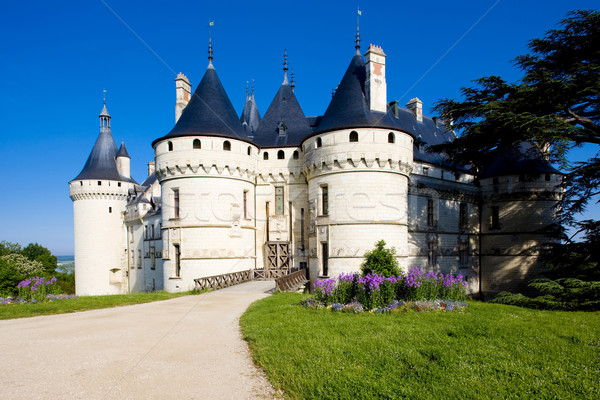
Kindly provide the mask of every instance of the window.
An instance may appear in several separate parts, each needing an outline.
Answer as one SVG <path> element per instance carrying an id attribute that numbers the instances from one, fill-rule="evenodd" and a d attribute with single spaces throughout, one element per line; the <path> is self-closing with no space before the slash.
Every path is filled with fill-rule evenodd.
<path id="1" fill-rule="evenodd" d="M 154 238 L 155 236 L 155 227 L 153 223 L 151 226 L 151 237 Z"/>
<path id="2" fill-rule="evenodd" d="M 431 268 L 435 267 L 437 263 L 437 257 L 435 245 L 435 239 L 429 241 L 427 250 L 428 254 L 427 265 Z"/>
<path id="3" fill-rule="evenodd" d="M 148 235 L 148 227 L 146 224 L 144 227 L 144 239 L 148 239 L 149 238 Z"/>
<path id="4" fill-rule="evenodd" d="M 102 182 L 101 181 L 97 181 L 98 186 L 101 186 Z"/>
<path id="5" fill-rule="evenodd" d="M 545 177 L 545 181 L 550 181 L 551 179 L 550 174 L 546 174 Z"/>
<path id="6" fill-rule="evenodd" d="M 83 186 L 83 182 L 81 180 L 80 182 L 80 186 Z"/>
<path id="7" fill-rule="evenodd" d="M 304 230 L 305 226 L 304 215 L 304 208 L 301 208 L 301 218 L 300 222 L 301 226 L 301 250 L 304 250 L 305 248 L 305 243 Z"/>
<path id="8" fill-rule="evenodd" d="M 466 241 L 461 241 L 459 244 L 459 265 L 462 266 L 467 266 L 468 264 L 468 257 L 469 251 L 468 242 Z"/>
<path id="9" fill-rule="evenodd" d="M 322 264 L 323 276 L 328 276 L 328 243 L 324 242 L 326 243 L 322 243 Z"/>
<path id="10" fill-rule="evenodd" d="M 317 148 L 322 147 L 322 141 L 320 137 L 316 139 L 316 146 Z"/>
<path id="11" fill-rule="evenodd" d="M 349 142 L 358 142 L 358 133 L 356 131 L 352 131 L 349 135 Z"/>
<path id="12" fill-rule="evenodd" d="M 180 277 L 181 275 L 181 255 L 180 246 L 178 245 L 174 245 L 175 255 L 175 277 Z"/>
<path id="13" fill-rule="evenodd" d="M 118 182 L 118 187 L 121 187 L 121 182 Z"/>
<path id="14" fill-rule="evenodd" d="M 108 210 L 109 213 L 112 213 L 112 207 L 109 207 Z"/>
<path id="15" fill-rule="evenodd" d="M 298 151 L 294 151 L 293 154 L 293 159 L 296 160 L 299 158 L 299 154 Z"/>
<path id="16" fill-rule="evenodd" d="M 201 141 L 198 139 L 194 139 L 193 144 L 193 149 L 201 149 Z"/>
<path id="17" fill-rule="evenodd" d="M 251 150 L 251 146 L 248 146 L 247 150 L 247 154 L 250 155 L 251 155 L 252 151 Z"/>
<path id="18" fill-rule="evenodd" d="M 429 174 L 429 167 L 423 167 L 423 175 L 428 176 Z"/>
<path id="19" fill-rule="evenodd" d="M 491 222 L 490 229 L 500 229 L 499 220 L 499 206 L 492 206 L 491 209 Z"/>
<path id="20" fill-rule="evenodd" d="M 435 223 L 434 216 L 434 200 L 432 199 L 428 199 L 427 202 L 427 226 L 432 227 L 434 226 L 434 221 Z"/>
<path id="21" fill-rule="evenodd" d="M 283 215 L 284 213 L 284 188 L 282 187 L 275 187 L 275 214 L 278 215 Z"/>
<path id="22" fill-rule="evenodd" d="M 180 196 L 179 189 L 177 188 L 173 190 L 173 217 L 175 218 L 179 218 L 180 216 Z"/>
<path id="23" fill-rule="evenodd" d="M 263 155 L 263 160 L 268 160 L 269 158 L 268 152 L 264 152 Z"/>
<path id="24" fill-rule="evenodd" d="M 395 143 L 395 136 L 393 132 L 390 132 L 388 135 L 388 143 Z"/>
<path id="25" fill-rule="evenodd" d="M 460 203 L 459 222 L 459 228 L 462 229 L 467 229 L 468 227 L 468 204 L 466 203 Z"/>
<path id="26" fill-rule="evenodd" d="M 285 158 L 285 154 L 283 150 L 279 150 L 277 154 L 277 158 L 279 159 L 283 159 Z"/>
<path id="27" fill-rule="evenodd" d="M 248 190 L 244 190 L 243 193 L 243 215 L 244 219 L 247 219 L 248 217 L 247 207 L 248 205 Z"/>
<path id="28" fill-rule="evenodd" d="M 231 143 L 228 141 L 224 141 L 223 144 L 223 150 L 226 151 L 231 151 Z"/>
<path id="29" fill-rule="evenodd" d="M 328 186 L 322 186 L 321 188 L 322 208 L 322 215 L 328 215 Z"/>
<path id="30" fill-rule="evenodd" d="M 170 140 L 168 143 L 168 151 L 173 151 L 173 144 Z"/>

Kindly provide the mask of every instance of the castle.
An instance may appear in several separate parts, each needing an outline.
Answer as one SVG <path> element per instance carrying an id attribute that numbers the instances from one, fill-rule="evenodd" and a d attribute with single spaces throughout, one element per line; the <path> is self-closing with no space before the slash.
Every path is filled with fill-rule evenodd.
<path id="1" fill-rule="evenodd" d="M 181 73 L 176 79 L 176 124 L 169 133 L 152 141 L 156 159 L 148 164 L 148 176 L 140 185 L 130 177 L 130 157 L 123 143 L 118 149 L 111 134 L 111 118 L 105 105 L 100 115 L 100 134 L 81 173 L 68 183 L 74 210 L 76 289 L 78 295 L 112 294 L 153 290 L 184 291 L 194 288 L 194 279 L 245 270 L 284 271 L 307 267 L 310 280 L 359 270 L 365 252 L 381 239 L 395 248 L 402 269 L 418 266 L 426 270 L 464 275 L 471 293 L 491 294 L 518 286 L 537 269 L 538 246 L 549 240 L 545 228 L 553 223 L 562 175 L 546 162 L 541 151 L 533 143 L 499 151 L 486 170 L 476 176 L 443 155 L 426 152 L 428 146 L 453 140 L 455 135 L 442 120 L 423 115 L 421 100 L 414 98 L 404 108 L 387 100 L 385 52 L 372 44 L 362 57 L 357 36 L 355 53 L 323 116 L 306 117 L 295 96 L 293 77 L 290 83 L 285 63 L 283 82 L 262 119 L 252 93 L 248 93 L 243 112 L 239 118 L 216 73 L 210 47 L 208 68 L 193 94 L 188 79 Z"/>

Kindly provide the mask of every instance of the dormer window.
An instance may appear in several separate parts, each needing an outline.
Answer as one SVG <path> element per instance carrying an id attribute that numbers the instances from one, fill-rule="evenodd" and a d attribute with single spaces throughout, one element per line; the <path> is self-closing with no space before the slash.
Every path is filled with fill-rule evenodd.
<path id="1" fill-rule="evenodd" d="M 285 154 L 283 150 L 279 150 L 277 154 L 277 158 L 280 159 L 285 159 Z"/>
<path id="2" fill-rule="evenodd" d="M 388 135 L 388 143 L 395 143 L 395 136 L 393 132 L 390 132 Z"/>
<path id="3" fill-rule="evenodd" d="M 279 136 L 285 136 L 287 133 L 287 127 L 283 121 L 282 119 L 277 125 L 278 129 Z"/>
<path id="4" fill-rule="evenodd" d="M 263 160 L 268 160 L 269 158 L 268 152 L 264 152 L 263 155 Z"/>
<path id="5" fill-rule="evenodd" d="M 352 131 L 349 135 L 349 142 L 358 142 L 358 133 L 356 131 Z"/>

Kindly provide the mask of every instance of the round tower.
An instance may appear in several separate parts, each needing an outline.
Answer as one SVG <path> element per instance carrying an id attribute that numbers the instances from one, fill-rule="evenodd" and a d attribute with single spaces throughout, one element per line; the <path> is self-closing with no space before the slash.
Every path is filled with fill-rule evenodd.
<path id="1" fill-rule="evenodd" d="M 256 251 L 255 244 L 255 179 L 258 157 L 258 147 L 250 141 L 219 79 L 212 63 L 212 52 L 209 50 L 209 65 L 202 79 L 173 129 L 165 136 L 155 140 L 152 144 L 155 151 L 156 165 L 156 174 L 161 185 L 162 201 L 162 227 L 164 271 L 164 289 L 170 292 L 194 289 L 194 279 L 255 268 Z"/>
<path id="2" fill-rule="evenodd" d="M 322 119 L 315 134 L 305 139 L 302 144 L 304 157 L 304 170 L 308 183 L 309 215 L 309 260 L 311 281 L 317 276 L 336 276 L 343 272 L 358 272 L 366 251 L 372 249 L 377 241 L 384 239 L 388 245 L 396 248 L 400 264 L 405 267 L 403 260 L 406 256 L 406 246 L 408 239 L 407 214 L 408 182 L 413 160 L 413 134 L 396 119 L 387 105 L 384 67 L 385 55 L 381 49 L 372 45 L 368 52 L 366 65 L 360 53 L 357 39 L 357 50 Z"/>
<path id="3" fill-rule="evenodd" d="M 76 178 L 69 182 L 70 197 L 73 201 L 74 219 L 74 247 L 76 295 L 99 295 L 125 293 L 127 286 L 126 230 L 123 221 L 128 191 L 136 183 L 130 177 L 126 177 L 119 173 L 116 160 L 117 148 L 111 133 L 111 118 L 104 104 L 100 117 L 100 133 L 83 169 Z"/>

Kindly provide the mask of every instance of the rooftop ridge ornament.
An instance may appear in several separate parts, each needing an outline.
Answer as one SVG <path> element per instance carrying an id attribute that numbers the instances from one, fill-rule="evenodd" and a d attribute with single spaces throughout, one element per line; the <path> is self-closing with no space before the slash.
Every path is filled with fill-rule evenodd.
<path id="1" fill-rule="evenodd" d="M 209 64 L 209 68 L 214 68 L 212 64 L 213 56 L 212 44 L 211 27 L 214 26 L 214 21 L 210 21 L 209 19 L 208 31 L 209 29 L 209 43 L 208 54 Z"/>
<path id="2" fill-rule="evenodd" d="M 294 75 L 294 71 L 292 67 L 291 74 L 291 87 L 292 91 L 294 90 L 295 86 Z"/>
<path id="3" fill-rule="evenodd" d="M 102 90 L 103 94 L 103 103 L 105 106 L 106 102 L 106 96 L 107 90 L 105 89 Z"/>
<path id="4" fill-rule="evenodd" d="M 284 80 L 283 84 L 288 84 L 288 76 L 287 74 L 288 70 L 287 51 L 288 50 L 284 49 L 284 64 L 283 62 L 284 68 L 283 67 L 284 73 Z"/>
<path id="5" fill-rule="evenodd" d="M 356 53 L 359 54 L 360 54 L 360 42 L 359 23 L 359 18 L 362 14 L 362 12 L 357 6 L 357 27 L 355 43 Z"/>
<path id="6" fill-rule="evenodd" d="M 254 82 L 254 78 L 252 78 L 251 93 L 252 97 L 254 97 L 254 88 L 255 90 Z"/>

